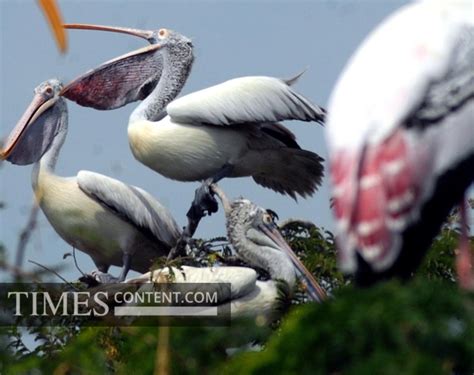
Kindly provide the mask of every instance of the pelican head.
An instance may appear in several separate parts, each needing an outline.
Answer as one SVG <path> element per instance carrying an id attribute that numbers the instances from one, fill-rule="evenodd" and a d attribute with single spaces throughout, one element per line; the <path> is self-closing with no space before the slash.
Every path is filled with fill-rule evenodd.
<path id="1" fill-rule="evenodd" d="M 61 95 L 84 106 L 102 110 L 109 110 L 118 108 L 131 102 L 145 100 L 155 88 L 163 75 L 172 80 L 177 91 L 167 99 L 167 103 L 174 98 L 184 84 L 189 73 L 194 60 L 192 40 L 172 30 L 164 28 L 156 30 L 143 30 L 120 27 L 85 24 L 63 24 L 65 29 L 95 30 L 122 33 L 146 39 L 151 45 L 139 49 L 113 59 L 88 72 L 69 83 L 63 90 Z M 164 66 L 163 61 L 165 58 L 168 62 L 165 66 L 172 71 L 163 72 Z"/>
<path id="2" fill-rule="evenodd" d="M 63 87 L 61 82 L 56 79 L 51 79 L 42 83 L 35 88 L 33 100 L 7 139 L 4 149 L 0 151 L 0 159 L 7 160 L 14 164 L 23 165 L 27 165 L 37 162 L 47 152 L 51 145 L 53 140 L 60 131 L 65 129 L 67 112 L 65 100 L 59 95 Z"/>
<path id="3" fill-rule="evenodd" d="M 289 285 L 294 285 L 297 276 L 301 277 L 307 288 L 308 293 L 311 299 L 319 301 L 325 298 L 325 293 L 311 274 L 301 262 L 281 235 L 274 221 L 275 215 L 273 211 L 263 209 L 246 199 L 238 199 L 230 204 L 230 209 L 227 213 L 227 228 L 229 238 L 239 256 L 250 264 L 268 270 L 272 278 L 285 280 Z"/>

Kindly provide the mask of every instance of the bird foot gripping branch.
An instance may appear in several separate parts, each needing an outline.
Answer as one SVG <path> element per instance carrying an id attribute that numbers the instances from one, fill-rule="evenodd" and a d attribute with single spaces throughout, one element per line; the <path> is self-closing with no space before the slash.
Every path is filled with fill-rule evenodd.
<path id="1" fill-rule="evenodd" d="M 213 213 L 217 212 L 218 208 L 218 203 L 214 196 L 214 192 L 211 188 L 213 181 L 210 179 L 204 181 L 200 188 L 197 189 L 195 193 L 195 197 L 187 214 L 188 225 L 184 227 L 181 235 L 174 246 L 169 253 L 167 259 L 171 260 L 179 256 L 186 256 L 186 249 L 196 230 L 202 218 Z"/>
<path id="2" fill-rule="evenodd" d="M 217 201 L 214 196 L 214 193 L 211 188 L 211 184 L 213 183 L 213 179 L 207 179 L 195 192 L 195 196 L 191 206 L 187 213 L 187 217 L 191 220 L 196 220 L 198 221 L 207 214 L 209 216 L 218 211 L 218 205 Z"/>

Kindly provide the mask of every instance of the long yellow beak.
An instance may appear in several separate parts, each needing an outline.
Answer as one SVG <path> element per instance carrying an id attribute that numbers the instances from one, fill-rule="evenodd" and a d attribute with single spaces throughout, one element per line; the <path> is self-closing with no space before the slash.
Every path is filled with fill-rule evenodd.
<path id="1" fill-rule="evenodd" d="M 62 25 L 63 21 L 56 0 L 38 0 L 39 6 L 43 11 L 47 19 L 54 36 L 59 49 L 61 53 L 65 53 L 67 49 L 67 35 Z"/>

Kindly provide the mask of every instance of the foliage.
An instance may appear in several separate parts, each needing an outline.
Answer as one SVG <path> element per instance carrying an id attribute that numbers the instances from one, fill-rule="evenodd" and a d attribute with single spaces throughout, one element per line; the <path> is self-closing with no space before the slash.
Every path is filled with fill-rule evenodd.
<path id="1" fill-rule="evenodd" d="M 108 340 L 109 336 L 105 329 L 84 329 L 70 341 L 68 346 L 58 342 L 53 343 L 48 338 L 48 336 L 62 335 L 63 327 L 52 327 L 47 329 L 46 338 L 39 335 L 34 338 L 40 341 L 40 343 L 35 350 L 24 353 L 20 353 L 10 350 L 10 356 L 9 360 L 0 365 L 0 372 L 7 374 L 20 374 L 29 373 L 34 371 L 40 374 L 47 374 L 54 373 L 61 374 L 72 373 L 93 374 L 106 373 L 108 364 L 107 357 L 107 345 L 102 346 L 104 340 Z M 7 352 L 2 348 L 3 357 Z M 55 330 L 59 330 L 59 332 L 54 333 Z"/>
<path id="2" fill-rule="evenodd" d="M 459 211 L 453 210 L 428 253 L 413 282 L 402 284 L 393 281 L 366 290 L 357 290 L 336 270 L 334 239 L 332 235 L 316 227 L 306 228 L 298 226 L 285 233 L 292 246 L 314 274 L 334 285 L 334 299 L 321 305 L 308 305 L 296 308 L 284 320 L 281 330 L 270 339 L 265 350 L 260 353 L 245 353 L 233 359 L 230 363 L 219 367 L 218 373 L 304 373 L 339 374 L 380 373 L 389 374 L 412 373 L 472 374 L 474 370 L 474 294 L 468 295 L 457 290 L 454 261 L 459 235 Z M 312 263 L 313 258 L 319 264 L 319 268 Z M 469 240 L 474 244 L 474 237 Z"/>
<path id="3" fill-rule="evenodd" d="M 254 321 L 243 321 L 238 324 L 227 327 L 142 327 L 114 328 L 94 327 L 84 328 L 64 346 L 57 346 L 61 350 L 43 351 L 44 344 L 39 346 L 44 353 L 37 352 L 9 353 L 10 357 L 4 367 L 0 367 L 0 373 L 11 374 L 26 373 L 34 369 L 37 373 L 46 374 L 53 373 L 95 374 L 116 373 L 120 374 L 137 373 L 151 373 L 155 365 L 157 347 L 159 339 L 160 330 L 169 330 L 169 341 L 167 349 L 173 373 L 179 374 L 184 373 L 209 372 L 217 363 L 221 363 L 227 359 L 229 348 L 244 346 L 253 341 L 266 339 L 270 332 L 269 327 L 257 325 Z M 2 349 L 3 356 L 2 361 L 6 356 Z"/>
<path id="4" fill-rule="evenodd" d="M 282 229 L 282 233 L 285 238 L 298 256 L 303 262 L 310 272 L 314 274 L 316 278 L 326 290 L 331 291 L 340 287 L 349 280 L 341 274 L 337 268 L 336 253 L 336 249 L 334 236 L 331 232 L 319 227 L 315 225 L 309 225 L 297 221 L 286 224 Z"/>
<path id="5" fill-rule="evenodd" d="M 297 308 L 287 317 L 279 333 L 271 338 L 265 350 L 259 353 L 246 353 L 235 358 L 223 368 L 225 374 L 241 374 L 293 373 L 310 374 L 363 374 L 367 373 L 390 374 L 471 374 L 474 370 L 474 296 L 460 292 L 455 286 L 440 282 L 419 279 L 405 286 L 393 281 L 363 291 L 348 287 L 336 292 L 333 300 L 322 305 L 307 305 Z"/>
<path id="6" fill-rule="evenodd" d="M 406 284 L 391 282 L 363 290 L 352 288 L 350 279 L 340 274 L 337 268 L 335 243 L 333 234 L 315 225 L 297 221 L 285 224 L 281 230 L 293 249 L 332 297 L 322 305 L 291 306 L 289 314 L 270 327 L 258 319 L 235 322 L 229 327 L 169 327 L 87 328 L 66 324 L 60 327 L 40 327 L 25 329 L 10 327 L 0 331 L 0 374 L 30 373 L 45 374 L 104 374 L 151 373 L 164 361 L 169 363 L 170 372 L 177 374 L 210 373 L 355 373 L 452 373 L 461 374 L 474 372 L 474 296 L 460 292 L 455 285 L 454 256 L 458 233 L 456 216 L 454 211 L 434 243 L 414 281 Z M 204 266 L 224 264 L 245 265 L 234 257 L 230 246 L 224 236 L 208 240 L 195 240 L 188 257 L 169 264 L 179 268 L 181 264 Z M 7 266 L 0 244 L 0 267 Z M 300 304 L 304 299 L 297 296 L 295 304 Z M 25 338 L 36 343 L 26 345 Z M 158 261 L 155 266 L 164 266 L 163 261 Z M 260 278 L 264 279 L 268 276 L 261 271 Z M 251 352 L 260 347 L 260 352 Z"/>
<path id="7" fill-rule="evenodd" d="M 461 230 L 459 226 L 460 218 L 459 209 L 455 208 L 442 227 L 440 234 L 435 239 L 420 268 L 417 272 L 417 276 L 435 280 L 443 280 L 455 283 L 456 281 L 455 264 L 454 266 L 456 251 Z M 472 209 L 474 206 L 474 200 L 469 199 L 469 204 Z M 471 249 L 474 245 L 474 237 L 470 237 Z"/>

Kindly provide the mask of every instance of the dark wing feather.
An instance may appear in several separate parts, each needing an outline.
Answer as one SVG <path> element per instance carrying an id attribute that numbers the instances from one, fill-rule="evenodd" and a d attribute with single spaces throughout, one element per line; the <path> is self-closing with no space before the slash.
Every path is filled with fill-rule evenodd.
<path id="1" fill-rule="evenodd" d="M 448 69 L 444 75 L 433 81 L 428 85 L 424 98 L 420 106 L 407 116 L 405 123 L 406 127 L 424 127 L 439 123 L 447 116 L 454 113 L 468 102 L 474 100 L 474 27 L 466 26 L 460 33 L 457 43 L 453 48 L 451 62 Z"/>
<path id="2" fill-rule="evenodd" d="M 302 149 L 297 142 L 294 134 L 288 129 L 282 125 L 278 123 L 267 123 L 261 125 L 260 130 L 266 134 L 279 141 L 290 148 Z"/>

